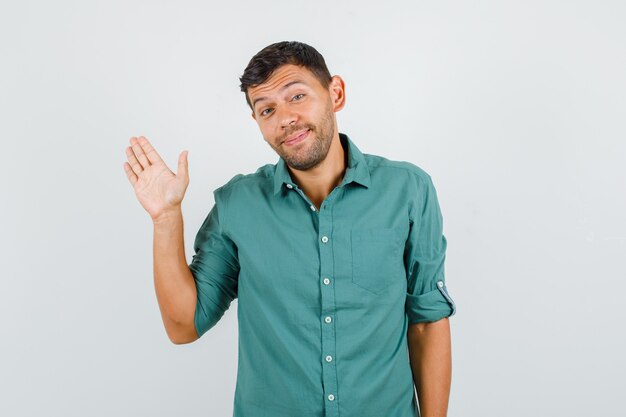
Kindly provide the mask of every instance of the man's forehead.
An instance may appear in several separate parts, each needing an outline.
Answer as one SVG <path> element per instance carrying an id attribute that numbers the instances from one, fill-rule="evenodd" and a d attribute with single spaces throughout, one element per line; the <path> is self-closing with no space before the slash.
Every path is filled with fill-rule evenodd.
<path id="1" fill-rule="evenodd" d="M 290 64 L 286 64 L 276 69 L 268 79 L 263 83 L 253 87 L 249 87 L 248 92 L 249 97 L 252 99 L 254 95 L 261 95 L 277 88 L 283 88 L 288 85 L 294 84 L 297 82 L 311 86 L 313 74 L 309 70 L 303 67 Z"/>

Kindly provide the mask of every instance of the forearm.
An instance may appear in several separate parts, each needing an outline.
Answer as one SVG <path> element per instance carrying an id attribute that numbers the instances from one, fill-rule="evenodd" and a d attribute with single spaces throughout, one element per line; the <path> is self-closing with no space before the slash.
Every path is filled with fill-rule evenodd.
<path id="1" fill-rule="evenodd" d="M 407 336 L 408 340 L 410 361 L 415 386 L 417 391 L 420 408 L 421 417 L 445 417 L 447 413 L 451 381 L 451 350 L 449 320 L 445 318 L 436 322 L 428 323 L 409 324 L 409 328 Z"/>
<path id="2" fill-rule="evenodd" d="M 163 321 L 171 341 L 191 341 L 197 337 L 193 324 L 196 302 L 196 288 L 194 279 L 186 260 L 184 246 L 184 229 L 182 212 L 179 208 L 154 220 L 154 238 L 153 253 L 154 281 L 156 294 Z"/>

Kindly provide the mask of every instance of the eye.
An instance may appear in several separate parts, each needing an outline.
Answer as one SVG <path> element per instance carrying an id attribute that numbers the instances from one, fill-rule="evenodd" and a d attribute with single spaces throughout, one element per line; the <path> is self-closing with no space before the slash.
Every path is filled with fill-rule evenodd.
<path id="1" fill-rule="evenodd" d="M 295 95 L 292 100 L 297 100 L 299 98 L 304 96 L 305 95 L 301 93 L 296 95 Z"/>
<path id="2" fill-rule="evenodd" d="M 266 111 L 267 113 L 267 111 L 272 109 L 269 108 L 265 109 L 259 114 L 263 116 L 267 115 Z"/>

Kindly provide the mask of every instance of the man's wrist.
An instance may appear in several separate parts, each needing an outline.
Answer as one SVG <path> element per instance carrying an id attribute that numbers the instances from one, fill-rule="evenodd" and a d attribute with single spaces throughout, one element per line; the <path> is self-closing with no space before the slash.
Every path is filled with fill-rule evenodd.
<path id="1" fill-rule="evenodd" d="M 153 223 L 155 227 L 167 226 L 173 224 L 178 223 L 182 217 L 182 210 L 180 205 L 179 205 L 163 211 L 157 216 L 152 218 Z"/>

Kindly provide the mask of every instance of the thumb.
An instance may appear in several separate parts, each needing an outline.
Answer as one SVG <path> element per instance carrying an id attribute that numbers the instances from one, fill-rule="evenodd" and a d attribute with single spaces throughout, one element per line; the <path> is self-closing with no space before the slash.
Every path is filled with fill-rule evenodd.
<path id="1" fill-rule="evenodd" d="M 178 160 L 178 165 L 177 174 L 175 175 L 179 176 L 188 177 L 188 151 L 186 150 L 182 152 L 181 153 Z"/>

